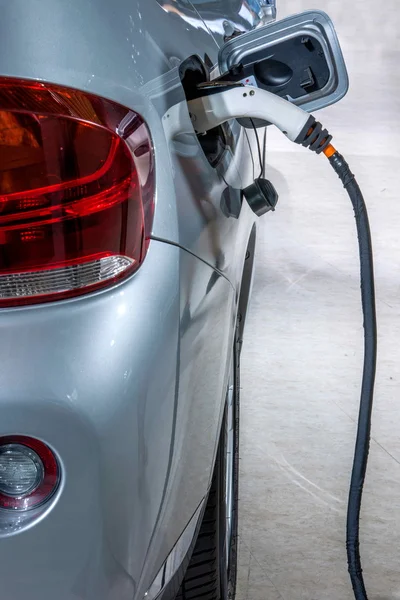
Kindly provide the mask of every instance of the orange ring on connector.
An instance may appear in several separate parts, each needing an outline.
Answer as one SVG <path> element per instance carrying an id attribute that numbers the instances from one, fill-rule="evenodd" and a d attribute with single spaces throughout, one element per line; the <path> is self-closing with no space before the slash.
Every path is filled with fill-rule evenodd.
<path id="1" fill-rule="evenodd" d="M 337 151 L 332 144 L 329 144 L 325 150 L 323 151 L 326 157 L 329 159 L 334 155 Z"/>

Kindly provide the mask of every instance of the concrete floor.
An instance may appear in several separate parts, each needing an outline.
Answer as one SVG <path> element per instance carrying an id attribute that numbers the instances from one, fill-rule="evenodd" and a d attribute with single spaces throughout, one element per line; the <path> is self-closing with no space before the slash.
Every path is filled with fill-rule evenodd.
<path id="1" fill-rule="evenodd" d="M 267 173 L 281 194 L 278 212 L 260 219 L 256 276 L 243 359 L 240 561 L 237 600 L 344 600 L 352 598 L 348 577 L 344 539 L 347 495 L 355 438 L 362 360 L 362 322 L 360 310 L 358 260 L 354 221 L 350 203 L 326 160 L 289 143 L 279 133 L 270 131 Z M 380 347 L 371 454 L 362 513 L 362 557 L 369 597 L 374 600 L 400 599 L 400 271 L 400 199 L 399 182 L 400 160 L 400 6 L 398 0 L 337 0 L 278 0 L 280 17 L 316 6 L 328 12 L 335 21 L 348 65 L 351 84 L 349 95 L 339 104 L 318 113 L 322 121 L 335 137 L 335 145 L 348 159 L 364 191 L 369 208 L 375 248 Z"/>

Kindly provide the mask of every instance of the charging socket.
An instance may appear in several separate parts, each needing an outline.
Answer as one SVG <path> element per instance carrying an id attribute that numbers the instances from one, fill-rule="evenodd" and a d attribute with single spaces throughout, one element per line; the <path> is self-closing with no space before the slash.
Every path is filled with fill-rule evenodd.
<path id="1" fill-rule="evenodd" d="M 307 11 L 305 12 L 253 30 L 227 42 L 221 49 L 219 55 L 220 72 L 225 74 L 221 78 L 265 89 L 294 103 L 310 113 L 339 101 L 347 92 L 349 83 L 346 66 L 334 26 L 330 18 L 323 11 Z"/>

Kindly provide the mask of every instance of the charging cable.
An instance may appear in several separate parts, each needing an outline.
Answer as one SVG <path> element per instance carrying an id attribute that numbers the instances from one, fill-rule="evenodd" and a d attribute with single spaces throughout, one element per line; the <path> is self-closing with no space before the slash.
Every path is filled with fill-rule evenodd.
<path id="1" fill-rule="evenodd" d="M 348 501 L 346 542 L 349 572 L 356 600 L 368 600 L 363 578 L 359 547 L 359 532 L 362 495 L 367 466 L 370 442 L 371 423 L 377 356 L 377 327 L 372 243 L 367 210 L 361 190 L 346 161 L 331 144 L 332 137 L 315 118 L 288 101 L 265 90 L 246 86 L 223 83 L 215 86 L 203 87 L 199 92 L 200 97 L 188 102 L 189 113 L 194 129 L 199 133 L 203 133 L 231 119 L 244 117 L 262 119 L 275 125 L 291 140 L 319 154 L 324 154 L 339 177 L 351 200 L 355 215 L 358 237 L 361 273 L 362 306 L 364 319 L 364 364 L 357 435 Z"/>

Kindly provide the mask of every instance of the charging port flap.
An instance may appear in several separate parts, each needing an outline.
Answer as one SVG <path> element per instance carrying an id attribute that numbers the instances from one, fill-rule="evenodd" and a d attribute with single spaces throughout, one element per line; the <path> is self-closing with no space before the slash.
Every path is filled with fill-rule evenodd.
<path id="1" fill-rule="evenodd" d="M 228 41 L 221 49 L 219 55 L 219 67 L 221 73 L 228 72 L 235 73 L 238 81 L 265 89 L 293 102 L 309 112 L 318 110 L 335 103 L 344 97 L 348 90 L 349 81 L 346 66 L 334 26 L 327 14 L 321 11 L 308 11 L 256 29 Z"/>

